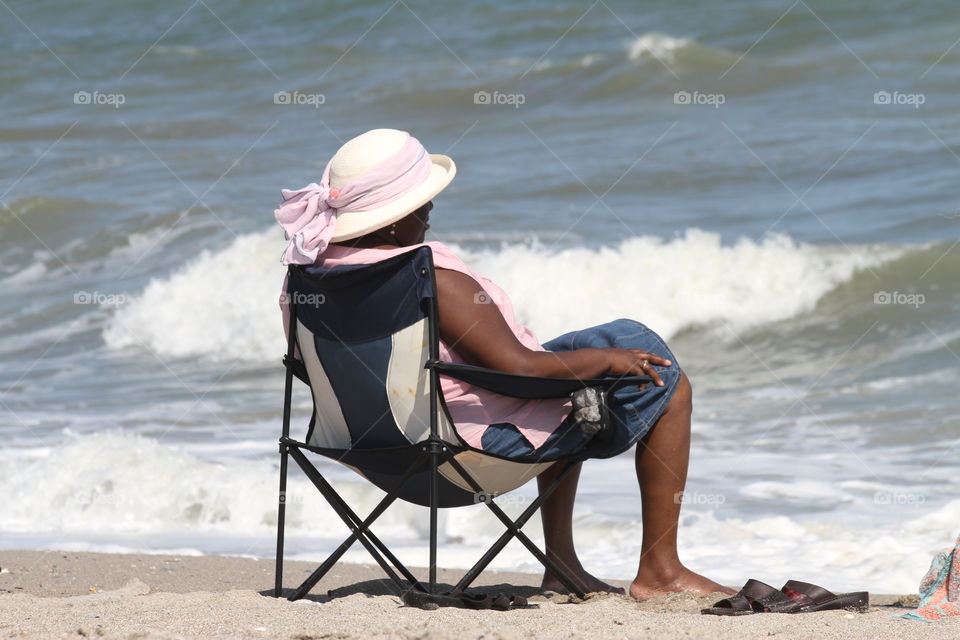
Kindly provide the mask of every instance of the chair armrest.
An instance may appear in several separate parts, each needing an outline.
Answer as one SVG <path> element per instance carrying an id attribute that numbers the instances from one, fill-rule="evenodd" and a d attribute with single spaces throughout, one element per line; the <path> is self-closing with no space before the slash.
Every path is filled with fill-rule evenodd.
<path id="1" fill-rule="evenodd" d="M 571 379 L 549 378 L 511 374 L 478 366 L 434 360 L 427 360 L 425 368 L 434 370 L 443 375 L 449 376 L 500 394 L 525 399 L 564 397 L 579 389 L 587 387 L 598 387 L 608 391 L 624 386 L 653 382 L 649 376 L 631 376 L 585 379 Z"/>
<path id="2" fill-rule="evenodd" d="M 310 385 L 308 374 L 304 363 L 300 360 L 296 358 L 290 359 L 285 355 L 283 357 L 283 362 L 284 366 L 292 371 L 293 375 L 306 384 Z"/>

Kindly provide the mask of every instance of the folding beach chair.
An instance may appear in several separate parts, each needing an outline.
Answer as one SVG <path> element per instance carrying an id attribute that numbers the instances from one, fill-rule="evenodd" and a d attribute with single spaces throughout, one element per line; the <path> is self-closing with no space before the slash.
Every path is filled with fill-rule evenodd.
<path id="1" fill-rule="evenodd" d="M 516 538 L 574 594 L 584 594 L 563 568 L 556 565 L 520 530 L 573 467 L 574 461 L 521 463 L 473 449 L 458 437 L 440 390 L 439 375 L 448 375 L 498 393 L 519 398 L 564 397 L 581 388 L 592 387 L 605 394 L 620 386 L 651 381 L 645 376 L 583 380 L 565 380 L 514 375 L 474 366 L 438 361 L 439 341 L 435 275 L 430 247 L 422 247 L 377 263 L 326 268 L 291 265 L 288 271 L 289 332 L 282 430 L 275 596 L 281 595 L 288 456 L 292 457 L 350 530 L 350 535 L 288 598 L 294 601 L 306 595 L 356 541 L 360 542 L 401 591 L 411 588 L 432 594 L 436 592 L 437 509 L 484 503 L 504 525 L 505 532 L 455 586 L 454 591 L 465 590 L 512 538 Z M 397 499 L 429 507 L 429 572 L 427 585 L 422 584 L 370 529 L 374 522 Z M 304 452 L 313 452 L 344 464 L 387 493 L 366 518 L 357 514 L 328 482 Z M 554 463 L 566 465 L 556 480 L 513 521 L 497 504 L 495 497 L 519 487 Z M 291 399 L 294 375 L 311 388 L 314 408 L 304 443 L 290 437 Z"/>

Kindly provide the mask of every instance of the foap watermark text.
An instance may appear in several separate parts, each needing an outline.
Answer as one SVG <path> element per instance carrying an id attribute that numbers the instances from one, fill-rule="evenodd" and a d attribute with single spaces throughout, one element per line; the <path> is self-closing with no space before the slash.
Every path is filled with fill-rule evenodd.
<path id="1" fill-rule="evenodd" d="M 710 106 L 718 108 L 726 102 L 725 94 L 719 93 L 708 93 L 697 91 L 690 92 L 686 91 L 678 91 L 674 93 L 673 100 L 674 104 L 679 105 Z"/>
<path id="2" fill-rule="evenodd" d="M 73 94 L 73 102 L 77 105 L 102 105 L 111 106 L 117 109 L 126 102 L 126 96 L 122 93 L 111 93 L 96 91 L 91 92 L 85 91 L 78 91 Z"/>
<path id="3" fill-rule="evenodd" d="M 890 292 L 886 291 L 879 291 L 874 294 L 874 304 L 881 305 L 902 305 L 911 306 L 918 308 L 925 303 L 925 295 L 921 293 L 904 293 L 897 291 Z"/>
<path id="4" fill-rule="evenodd" d="M 526 102 L 525 94 L 519 93 L 505 93 L 498 91 L 489 92 L 481 90 L 474 93 L 473 100 L 476 105 L 493 105 L 497 106 L 501 105 L 512 106 L 517 109 Z"/>

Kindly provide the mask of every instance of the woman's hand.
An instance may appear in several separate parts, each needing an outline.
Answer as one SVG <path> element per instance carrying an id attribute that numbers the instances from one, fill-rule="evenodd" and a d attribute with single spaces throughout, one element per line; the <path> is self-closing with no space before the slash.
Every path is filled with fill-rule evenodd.
<path id="1" fill-rule="evenodd" d="M 649 376 L 656 386 L 665 386 L 653 365 L 668 366 L 672 364 L 670 360 L 649 352 L 637 349 L 604 348 L 599 351 L 603 351 L 608 360 L 607 375 L 642 375 Z M 641 385 L 641 389 L 646 386 Z"/>

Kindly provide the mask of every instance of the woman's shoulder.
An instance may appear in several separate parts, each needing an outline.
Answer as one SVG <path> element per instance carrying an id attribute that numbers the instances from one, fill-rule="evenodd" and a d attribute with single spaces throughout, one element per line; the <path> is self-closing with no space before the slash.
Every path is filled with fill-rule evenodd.
<path id="1" fill-rule="evenodd" d="M 439 268 L 443 268 L 461 270 L 470 270 L 463 261 L 450 247 L 443 243 L 438 241 L 430 241 L 422 244 L 430 247 L 433 253 L 434 265 Z"/>
<path id="2" fill-rule="evenodd" d="M 431 248 L 435 267 L 459 270 L 469 270 L 461 258 L 447 245 L 438 241 L 430 241 L 391 249 L 381 249 L 349 247 L 334 244 L 330 244 L 322 256 L 322 262 L 324 266 L 335 266 L 339 264 L 374 262 L 392 257 L 399 254 L 409 252 L 427 246 Z"/>

